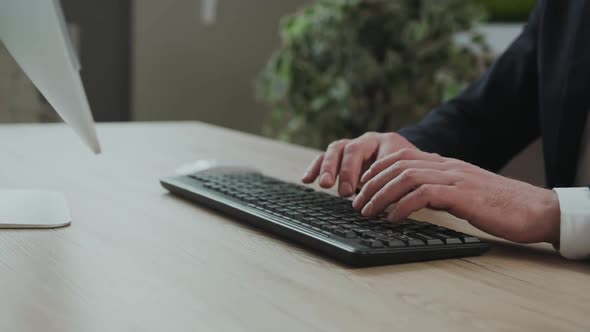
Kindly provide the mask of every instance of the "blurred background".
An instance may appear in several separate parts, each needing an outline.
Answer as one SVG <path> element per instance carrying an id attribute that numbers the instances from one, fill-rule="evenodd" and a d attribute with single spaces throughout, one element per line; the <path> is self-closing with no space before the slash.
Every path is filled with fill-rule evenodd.
<path id="1" fill-rule="evenodd" d="M 418 121 L 433 107 L 459 93 L 467 83 L 477 78 L 520 32 L 534 4 L 535 0 L 395 0 L 385 1 L 339 0 L 101 0 L 61 0 L 73 39 L 83 66 L 82 76 L 96 121 L 164 121 L 195 120 L 319 148 L 336 138 L 356 136 L 368 130 L 391 131 Z M 0 122 L 7 123 L 60 121 L 0 43 Z M 543 183 L 540 143 L 536 143 L 505 169 L 506 174 L 537 184 Z"/>

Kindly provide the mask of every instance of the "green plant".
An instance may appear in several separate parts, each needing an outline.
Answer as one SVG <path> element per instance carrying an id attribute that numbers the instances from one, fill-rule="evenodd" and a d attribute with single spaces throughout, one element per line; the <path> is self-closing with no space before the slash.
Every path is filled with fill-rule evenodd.
<path id="1" fill-rule="evenodd" d="M 470 30 L 484 16 L 481 8 L 463 0 L 401 0 L 379 1 L 347 0 L 319 0 L 282 20 L 281 28 L 282 46 L 271 58 L 259 76 L 257 90 L 259 98 L 272 109 L 264 131 L 268 135 L 301 144 L 321 148 L 335 139 L 360 135 L 366 131 L 390 131 L 416 121 L 434 106 L 454 95 L 468 82 L 480 74 L 483 66 L 481 54 L 486 52 L 487 48 L 481 36 Z M 468 31 L 470 38 L 465 44 L 456 43 L 456 33 Z"/>
<path id="2" fill-rule="evenodd" d="M 536 2 L 536 0 L 479 0 L 475 1 L 485 8 L 488 14 L 489 21 L 496 22 L 522 22 L 527 21 L 528 17 Z"/>

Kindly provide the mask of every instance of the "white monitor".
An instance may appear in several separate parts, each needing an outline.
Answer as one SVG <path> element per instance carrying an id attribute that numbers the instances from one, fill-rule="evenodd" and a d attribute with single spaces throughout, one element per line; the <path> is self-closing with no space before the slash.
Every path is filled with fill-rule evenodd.
<path id="1" fill-rule="evenodd" d="M 59 0 L 0 0 L 0 38 L 8 51 L 38 89 L 66 123 L 68 123 L 90 149 L 96 153 L 100 153 L 100 147 L 96 133 L 93 118 L 79 72 L 81 67 L 67 30 L 66 24 Z M 5 189 L 0 191 L 0 228 L 55 228 L 69 225 L 71 220 L 64 194 L 39 190 L 23 190 Z"/>
<path id="2" fill-rule="evenodd" d="M 59 0 L 0 0 L 0 38 L 8 51 L 34 84 L 65 122 L 69 124 L 91 150 L 96 153 L 101 152 L 90 108 L 80 75 L 79 71 L 81 67 L 67 30 L 66 24 Z"/>

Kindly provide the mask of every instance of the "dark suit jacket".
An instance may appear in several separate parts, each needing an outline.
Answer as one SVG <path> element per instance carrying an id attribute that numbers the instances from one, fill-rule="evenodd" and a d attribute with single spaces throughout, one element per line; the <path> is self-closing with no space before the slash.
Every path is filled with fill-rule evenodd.
<path id="1" fill-rule="evenodd" d="M 581 140 L 590 104 L 590 1 L 578 0 L 539 0 L 526 26 L 521 34 L 486 73 L 456 98 L 434 110 L 416 126 L 403 129 L 399 132 L 421 149 L 464 160 L 496 172 L 516 154 L 538 137 L 542 136 L 547 183 L 547 187 L 572 186 L 575 177 Z"/>

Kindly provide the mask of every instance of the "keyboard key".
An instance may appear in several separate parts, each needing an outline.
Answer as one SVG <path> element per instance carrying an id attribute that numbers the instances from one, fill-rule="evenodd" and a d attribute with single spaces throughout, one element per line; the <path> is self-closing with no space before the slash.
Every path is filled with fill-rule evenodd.
<path id="1" fill-rule="evenodd" d="M 335 230 L 334 229 L 334 234 L 342 237 L 349 238 L 354 238 L 356 237 L 356 233 L 350 230 L 340 228 Z"/>
<path id="2" fill-rule="evenodd" d="M 328 223 L 318 220 L 314 220 L 310 222 L 310 224 L 311 226 L 320 228 Z"/>
<path id="3" fill-rule="evenodd" d="M 399 235 L 395 235 L 394 238 L 404 241 L 408 246 L 418 246 L 425 245 L 425 242 L 421 240 L 410 236 L 405 234 L 401 234 Z"/>
<path id="4" fill-rule="evenodd" d="M 382 227 L 389 229 L 400 229 L 403 227 L 397 224 L 391 223 L 385 223 L 387 224 L 382 224 Z"/>
<path id="5" fill-rule="evenodd" d="M 341 229 L 337 226 L 332 225 L 328 224 L 326 224 L 322 226 L 322 229 L 327 231 L 334 232 L 334 230 L 339 229 Z"/>
<path id="6" fill-rule="evenodd" d="M 331 220 L 327 220 L 328 223 L 335 225 L 351 225 L 345 221 L 341 220 L 337 220 L 333 219 Z"/>
<path id="7" fill-rule="evenodd" d="M 407 242 L 408 246 L 420 246 L 425 245 L 424 241 L 416 239 L 415 240 L 411 240 Z"/>
<path id="8" fill-rule="evenodd" d="M 384 247 L 384 243 L 378 240 L 367 239 L 363 239 L 360 243 L 366 246 L 373 248 L 379 248 Z"/>
<path id="9" fill-rule="evenodd" d="M 303 216 L 303 214 L 299 212 L 295 211 L 290 211 L 286 213 L 287 216 L 297 219 L 301 219 Z"/>
<path id="10" fill-rule="evenodd" d="M 465 243 L 478 243 L 482 242 L 477 238 L 472 236 L 468 236 L 466 235 L 462 237 L 462 238 Z"/>
<path id="11" fill-rule="evenodd" d="M 319 219 L 314 217 L 309 216 L 305 216 L 300 218 L 301 220 L 306 222 L 309 223 L 316 221 L 323 222 Z"/>
<path id="12" fill-rule="evenodd" d="M 398 239 L 392 238 L 384 240 L 380 239 L 382 241 L 388 246 L 391 247 L 406 247 L 406 243 L 403 241 Z"/>
<path id="13" fill-rule="evenodd" d="M 372 232 L 368 229 L 360 228 L 354 228 L 352 229 L 357 235 L 362 236 L 362 234 L 366 233 L 367 232 Z"/>
<path id="14" fill-rule="evenodd" d="M 330 215 L 336 218 L 339 218 L 340 219 L 347 216 L 347 214 L 345 213 L 331 213 Z"/>
<path id="15" fill-rule="evenodd" d="M 406 229 L 416 231 L 420 230 L 426 227 L 422 226 L 423 225 L 415 225 L 411 224 L 413 225 L 407 225 L 403 227 Z"/>
<path id="16" fill-rule="evenodd" d="M 448 237 L 450 238 L 445 238 L 444 240 L 446 244 L 462 244 L 463 242 L 458 238 Z"/>
<path id="17" fill-rule="evenodd" d="M 361 235 L 362 237 L 367 238 L 374 238 L 379 235 L 378 233 L 371 231 L 367 232 L 363 232 Z"/>
<path id="18" fill-rule="evenodd" d="M 332 233 L 328 231 L 322 230 L 321 233 L 326 236 L 328 237 L 332 236 Z"/>
<path id="19" fill-rule="evenodd" d="M 441 239 L 433 237 L 423 233 L 422 233 L 419 232 L 414 234 L 414 237 L 418 238 L 426 242 L 427 245 L 443 245 L 444 243 Z"/>
<path id="20" fill-rule="evenodd" d="M 461 244 L 463 243 L 461 239 L 457 237 L 447 234 L 444 232 L 440 231 L 440 227 L 438 227 L 431 229 L 427 229 L 421 230 L 421 233 L 424 233 L 434 237 L 436 237 L 444 241 L 445 244 Z M 445 231 L 449 231 L 446 228 Z"/>

